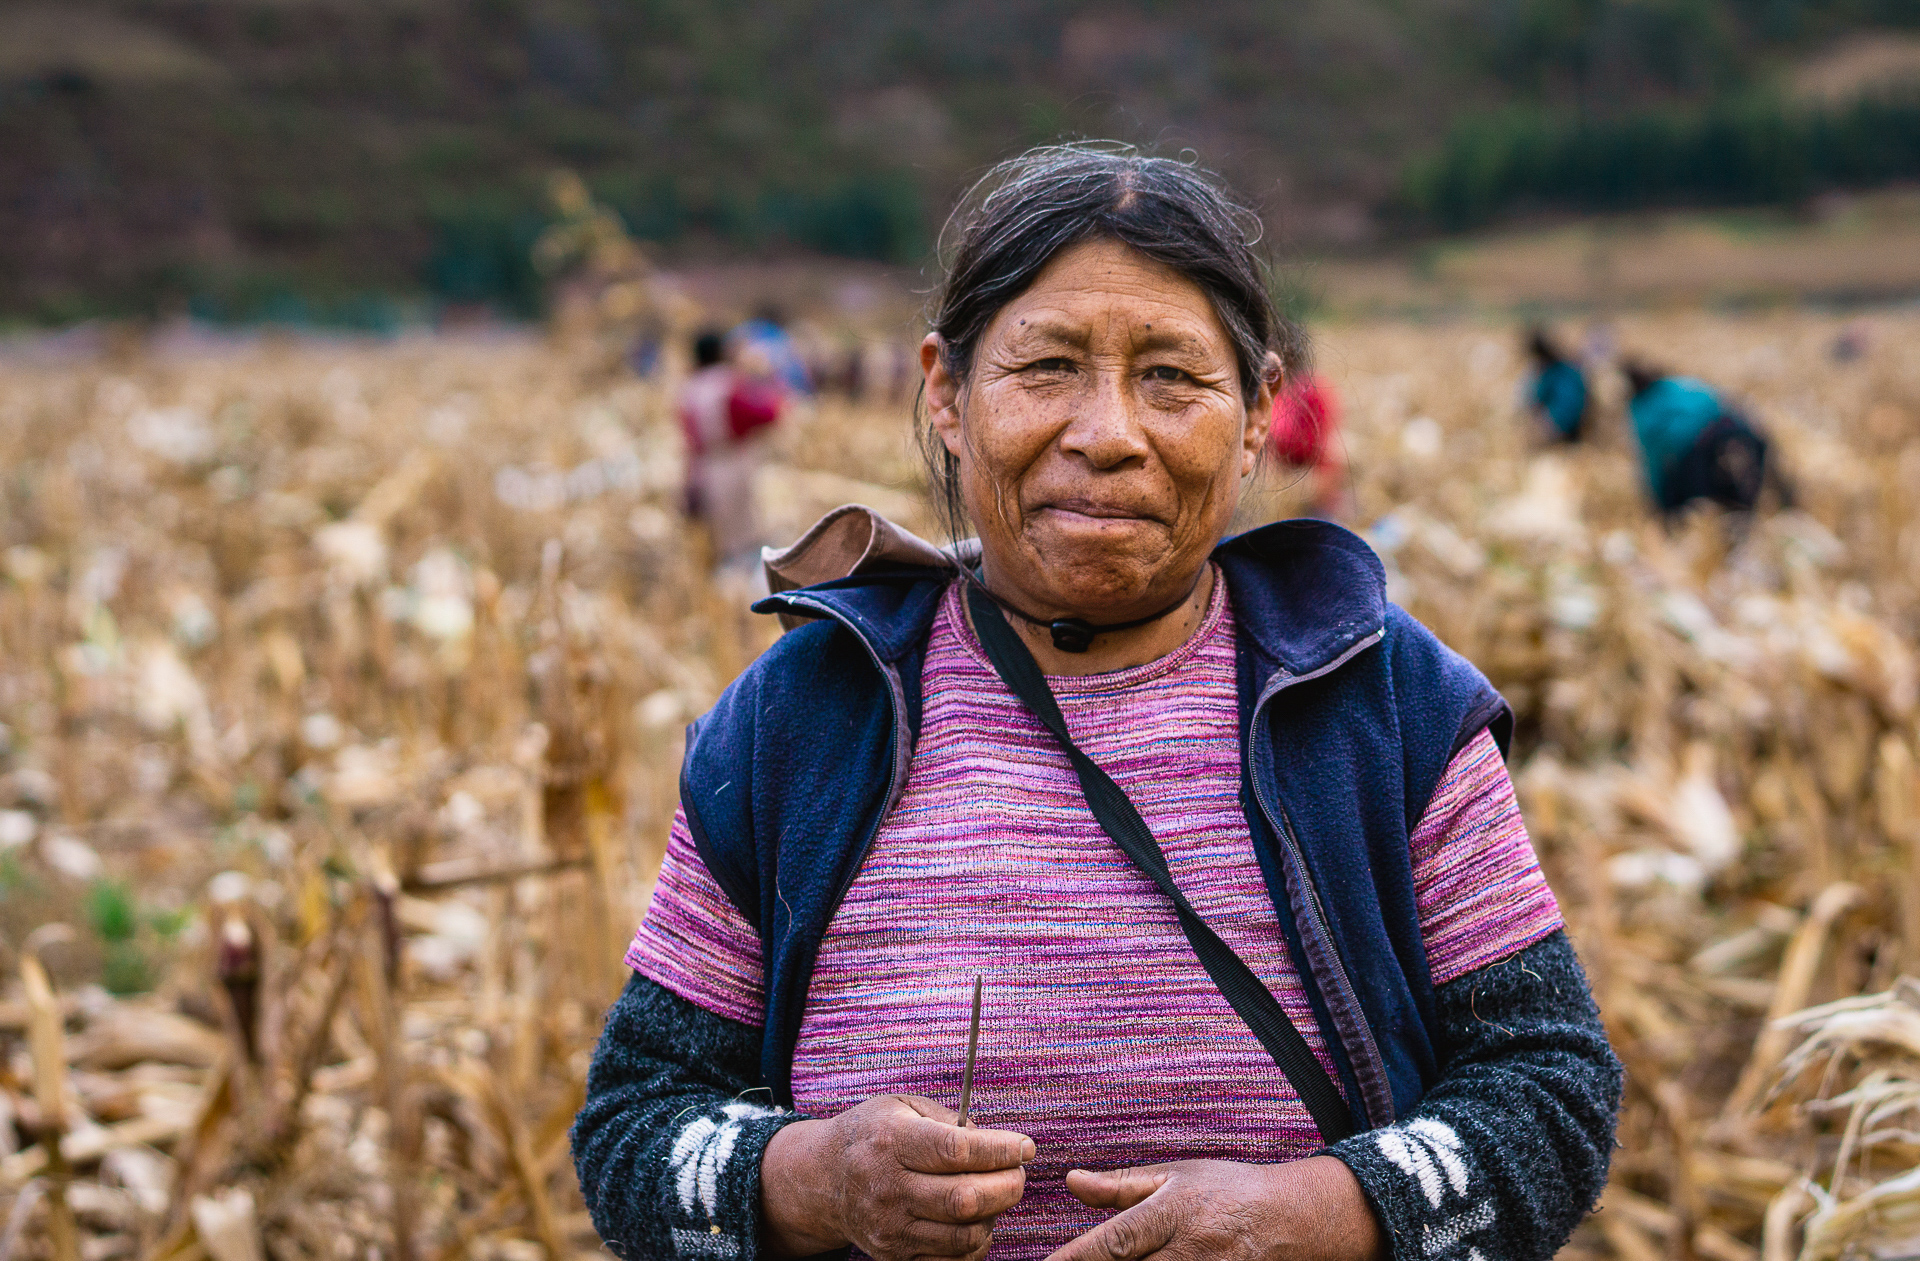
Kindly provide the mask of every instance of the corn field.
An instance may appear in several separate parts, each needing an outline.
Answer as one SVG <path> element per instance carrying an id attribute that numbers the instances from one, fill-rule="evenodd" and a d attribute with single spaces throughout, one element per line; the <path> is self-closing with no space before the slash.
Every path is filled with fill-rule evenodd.
<path id="1" fill-rule="evenodd" d="M 684 460 L 667 382 L 636 381 L 589 341 L 476 334 L 383 342 L 130 340 L 83 359 L 0 358 L 0 1203 L 0 1261 L 345 1261 L 560 1260 L 599 1252 L 565 1153 L 590 1051 L 666 840 L 684 726 L 777 632 L 678 512 Z M 1786 313 L 1635 315 L 1614 326 L 1616 341 L 1732 389 L 1776 440 L 1798 501 L 1743 525 L 1703 513 L 1669 529 L 1649 516 L 1615 385 L 1604 379 L 1592 442 L 1543 452 L 1517 403 L 1518 338 L 1495 325 L 1339 325 L 1321 331 L 1320 367 L 1344 398 L 1353 518 L 1387 563 L 1393 596 L 1490 674 L 1519 715 L 1513 768 L 1530 825 L 1630 1077 L 1612 1186 L 1568 1250 L 1578 1256 L 1768 1261 L 1914 1253 L 1920 1232 L 1920 665 L 1920 313 L 1872 315 L 1862 354 L 1834 356 L 1841 317 Z M 905 410 L 827 398 L 784 421 L 759 487 L 769 541 L 785 542 L 827 507 L 860 500 L 924 532 L 932 528 Z M 1275 469 L 1248 492 L 1248 522 L 1287 514 L 1308 488 Z"/>

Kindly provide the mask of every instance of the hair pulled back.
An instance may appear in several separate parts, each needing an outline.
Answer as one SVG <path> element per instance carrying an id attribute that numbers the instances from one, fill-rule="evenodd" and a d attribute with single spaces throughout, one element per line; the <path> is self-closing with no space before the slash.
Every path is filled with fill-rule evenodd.
<path id="1" fill-rule="evenodd" d="M 941 339 L 943 365 L 956 381 L 966 382 L 980 338 L 998 312 L 1030 285 L 1061 251 L 1088 240 L 1113 239 L 1164 265 L 1194 283 L 1206 294 L 1235 347 L 1242 390 L 1250 398 L 1260 387 L 1268 351 L 1277 352 L 1289 372 L 1304 365 L 1308 349 L 1303 331 L 1277 311 L 1269 289 L 1267 269 L 1255 248 L 1263 232 L 1259 217 L 1232 198 L 1217 177 L 1189 162 L 1143 155 L 1131 146 L 1109 142 L 1083 142 L 1038 147 L 991 168 L 963 197 L 940 235 L 944 279 L 934 294 L 928 322 Z M 966 516 L 960 495 L 958 462 L 924 419 L 918 434 L 946 525 L 953 538 L 962 536 Z"/>

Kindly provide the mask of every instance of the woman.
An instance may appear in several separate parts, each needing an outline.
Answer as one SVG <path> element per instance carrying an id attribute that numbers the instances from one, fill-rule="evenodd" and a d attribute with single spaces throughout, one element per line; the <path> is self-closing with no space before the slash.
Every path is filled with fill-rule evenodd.
<path id="1" fill-rule="evenodd" d="M 573 1139 L 582 1186 L 602 1237 L 623 1257 L 804 1256 L 1086 1258 L 1496 1258 L 1550 1256 L 1604 1183 L 1620 1076 L 1517 813 L 1498 747 L 1511 718 L 1481 675 L 1384 600 L 1382 566 L 1356 537 L 1324 522 L 1287 523 L 1220 543 L 1299 335 L 1274 314 L 1244 215 L 1189 166 L 1109 150 L 1041 149 L 1002 167 L 964 218 L 923 353 L 930 449 L 944 503 L 978 530 L 978 552 L 930 565 L 872 563 L 902 548 L 847 547 L 852 576 L 775 596 L 757 607 L 807 621 L 761 658 L 690 731 L 678 817 L 653 901 L 628 958 L 636 973 L 609 1016 Z M 959 1118 L 976 976 L 984 982 L 967 1126 Z"/>
<path id="2" fill-rule="evenodd" d="M 783 401 L 765 357 L 753 346 L 734 347 L 730 358 L 726 336 L 717 330 L 705 330 L 694 338 L 695 372 L 682 384 L 679 401 L 679 418 L 688 453 L 686 504 L 688 516 L 708 523 L 716 565 L 737 563 L 759 546 L 758 519 L 752 492 L 766 430 L 778 421 Z"/>

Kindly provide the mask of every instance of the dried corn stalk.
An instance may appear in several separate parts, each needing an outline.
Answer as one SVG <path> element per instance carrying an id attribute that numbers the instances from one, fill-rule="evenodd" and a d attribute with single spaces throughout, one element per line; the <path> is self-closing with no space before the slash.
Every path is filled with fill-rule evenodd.
<path id="1" fill-rule="evenodd" d="M 173 335 L 109 358 L 0 363 L 0 935 L 20 943 L 44 920 L 75 926 L 66 945 L 43 939 L 46 976 L 0 994 L 0 1204 L 18 1257 L 53 1258 L 55 1180 L 37 1090 L 61 1074 L 75 1242 L 89 1261 L 571 1256 L 595 1247 L 564 1151 L 600 1012 L 620 981 L 619 945 L 643 909 L 674 805 L 681 730 L 774 633 L 743 611 L 747 591 L 711 577 L 678 510 L 684 459 L 665 387 L 621 378 L 600 346 L 507 337 L 216 344 Z M 1912 1019 L 1895 979 L 1920 970 L 1920 734 L 1914 645 L 1920 617 L 1920 406 L 1920 315 L 1884 312 L 1866 358 L 1829 363 L 1834 318 L 1786 314 L 1634 316 L 1613 336 L 1738 391 L 1775 436 L 1799 488 L 1799 510 L 1765 515 L 1740 540 L 1709 519 L 1668 532 L 1649 519 L 1610 381 L 1587 447 L 1541 453 L 1512 401 L 1520 361 L 1506 329 L 1378 324 L 1327 329 L 1321 360 L 1343 397 L 1357 523 L 1385 559 L 1393 595 L 1491 674 L 1520 717 L 1514 769 L 1542 857 L 1632 1073 L 1608 1207 L 1571 1245 L 1579 1253 L 1775 1261 L 1883 1246 L 1908 1221 Z M 764 518 L 782 540 L 840 501 L 858 500 L 931 530 L 904 411 L 826 399 L 795 414 L 760 485 Z M 1249 496 L 1247 522 L 1279 515 L 1306 491 L 1275 470 Z M 148 994 L 112 998 L 89 983 L 102 977 Z"/>

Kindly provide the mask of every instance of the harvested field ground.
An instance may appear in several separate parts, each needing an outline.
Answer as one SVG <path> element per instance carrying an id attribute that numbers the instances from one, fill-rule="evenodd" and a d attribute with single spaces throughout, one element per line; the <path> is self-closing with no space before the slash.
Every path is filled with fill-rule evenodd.
<path id="1" fill-rule="evenodd" d="M 632 381 L 588 349 L 506 338 L 119 348 L 87 360 L 0 366 L 0 1201 L 0 1257 L 307 1261 L 324 1257 L 560 1259 L 598 1252 L 564 1150 L 588 1055 L 667 835 L 683 728 L 776 631 L 744 610 L 746 583 L 710 579 L 702 544 L 679 520 L 680 444 L 662 388 Z M 1613 385 L 1586 448 L 1542 454 L 1516 409 L 1516 341 L 1505 328 L 1376 324 L 1323 329 L 1320 362 L 1345 397 L 1356 522 L 1385 557 L 1396 597 L 1494 677 L 1520 715 L 1513 766 L 1531 827 L 1631 1074 L 1613 1187 L 1571 1248 L 1580 1255 L 1770 1261 L 1900 1249 L 1920 1219 L 1920 994 L 1920 867 L 1920 673 L 1920 313 L 1866 316 L 1859 357 L 1830 357 L 1841 320 L 1808 314 L 1642 316 L 1618 324 L 1616 340 L 1732 388 L 1778 440 L 1800 500 L 1739 532 L 1707 515 L 1668 533 L 1648 517 Z M 825 507 L 858 499 L 928 528 L 904 412 L 827 400 L 783 429 L 763 489 L 771 535 L 788 539 Z M 1305 490 L 1270 474 L 1249 494 L 1248 521 L 1283 515 Z"/>
<path id="2" fill-rule="evenodd" d="M 1437 243 L 1416 259 L 1329 260 L 1302 265 L 1298 281 L 1304 291 L 1331 310 L 1351 316 L 1397 314 L 1421 310 L 1495 309 L 1524 306 L 1607 311 L 1623 305 L 1775 304 L 1794 299 L 1847 303 L 1911 300 L 1920 293 L 1920 192 L 1892 190 L 1856 196 L 1834 195 L 1819 201 L 1812 214 L 1754 210 L 1652 212 L 1591 218 L 1558 226 L 1501 228 Z"/>

